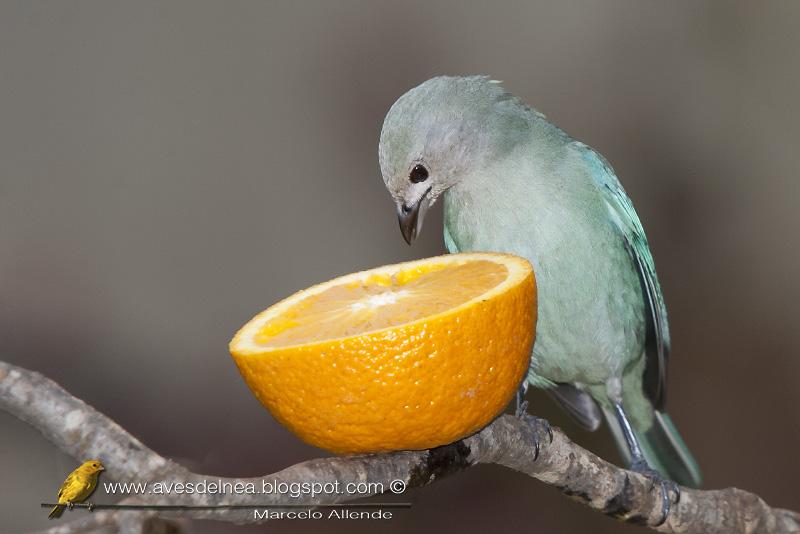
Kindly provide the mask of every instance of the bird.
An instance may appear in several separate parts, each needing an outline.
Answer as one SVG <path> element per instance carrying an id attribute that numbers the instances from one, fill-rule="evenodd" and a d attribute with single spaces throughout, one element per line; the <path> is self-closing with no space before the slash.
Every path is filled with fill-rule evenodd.
<path id="1" fill-rule="evenodd" d="M 680 498 L 678 484 L 699 488 L 702 481 L 701 470 L 665 410 L 670 339 L 666 308 L 650 248 L 638 215 L 609 162 L 599 152 L 573 138 L 488 76 L 437 76 L 407 91 L 391 106 L 382 125 L 378 150 L 382 179 L 393 200 L 403 238 L 410 245 L 421 231 L 425 214 L 438 199 L 443 199 L 444 243 L 449 253 L 484 251 L 511 253 L 528 259 L 534 267 L 538 293 L 538 317 L 530 367 L 521 387 L 517 406 L 530 385 L 544 389 L 585 429 L 595 431 L 605 419 L 629 468 L 647 476 L 662 489 L 662 522 L 666 519 L 672 501 Z"/>
<path id="2" fill-rule="evenodd" d="M 60 517 L 63 511 L 64 505 L 71 508 L 74 503 L 82 502 L 92 494 L 96 487 L 99 475 L 105 469 L 100 460 L 95 459 L 84 462 L 67 476 L 60 489 L 58 495 L 58 500 L 59 506 L 53 507 L 48 516 L 51 519 Z"/>

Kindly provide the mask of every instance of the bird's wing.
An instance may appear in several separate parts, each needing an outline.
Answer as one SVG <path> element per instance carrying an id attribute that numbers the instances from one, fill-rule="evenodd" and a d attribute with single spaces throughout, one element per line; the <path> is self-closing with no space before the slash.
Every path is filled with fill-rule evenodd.
<path id="1" fill-rule="evenodd" d="M 651 252 L 640 220 L 630 200 L 608 162 L 600 155 L 582 143 L 576 143 L 589 166 L 591 174 L 601 191 L 614 224 L 620 233 L 626 247 L 637 269 L 645 298 L 646 312 L 646 366 L 643 385 L 644 390 L 656 409 L 663 410 L 666 399 L 666 383 L 670 341 L 666 308 L 659 282 L 657 277 Z"/>
<path id="2" fill-rule="evenodd" d="M 73 491 L 77 477 L 74 472 L 68 475 L 61 487 L 58 494 L 59 503 L 63 496 L 66 500 L 71 500 L 74 498 Z"/>

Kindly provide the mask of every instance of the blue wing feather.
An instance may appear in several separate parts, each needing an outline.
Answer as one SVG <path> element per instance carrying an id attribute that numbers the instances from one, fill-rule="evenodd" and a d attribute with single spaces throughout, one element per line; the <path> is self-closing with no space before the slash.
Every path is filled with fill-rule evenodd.
<path id="1" fill-rule="evenodd" d="M 647 331 L 645 348 L 647 360 L 643 386 L 645 391 L 657 410 L 663 410 L 666 399 L 666 386 L 670 341 L 666 307 L 656 273 L 654 263 L 642 225 L 631 201 L 607 161 L 584 143 L 576 143 L 590 167 L 591 174 L 602 192 L 612 219 L 621 236 L 634 264 L 637 268 L 645 302 Z"/>

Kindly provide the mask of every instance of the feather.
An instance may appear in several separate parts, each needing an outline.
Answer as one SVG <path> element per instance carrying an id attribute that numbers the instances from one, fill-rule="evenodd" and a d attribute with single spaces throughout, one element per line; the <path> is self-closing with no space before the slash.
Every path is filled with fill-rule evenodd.
<path id="1" fill-rule="evenodd" d="M 656 410 L 664 410 L 666 402 L 666 387 L 670 340 L 666 308 L 655 270 L 654 263 L 642 225 L 633 205 L 607 161 L 600 155 L 584 144 L 576 142 L 592 170 L 592 176 L 599 185 L 613 222 L 620 234 L 637 270 L 644 297 L 646 326 L 645 344 L 646 362 L 643 387 Z"/>
<path id="2" fill-rule="evenodd" d="M 557 384 L 556 386 L 546 390 L 549 395 L 585 430 L 594 431 L 598 429 L 602 421 L 602 414 L 597 404 L 589 394 L 575 387 L 568 384 Z"/>

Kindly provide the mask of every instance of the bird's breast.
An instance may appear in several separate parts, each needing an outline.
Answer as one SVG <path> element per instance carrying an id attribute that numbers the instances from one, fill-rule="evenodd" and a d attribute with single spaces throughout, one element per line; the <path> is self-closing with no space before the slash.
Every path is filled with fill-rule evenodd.
<path id="1" fill-rule="evenodd" d="M 538 293 L 538 320 L 533 363 L 536 374 L 557 382 L 601 383 L 640 356 L 644 329 L 642 294 L 637 276 L 621 238 L 610 223 L 604 206 L 575 192 L 551 190 L 544 196 L 541 191 L 518 188 L 510 191 L 445 200 L 445 229 L 457 251 L 497 251 L 519 255 L 529 260 L 534 267 Z"/>

